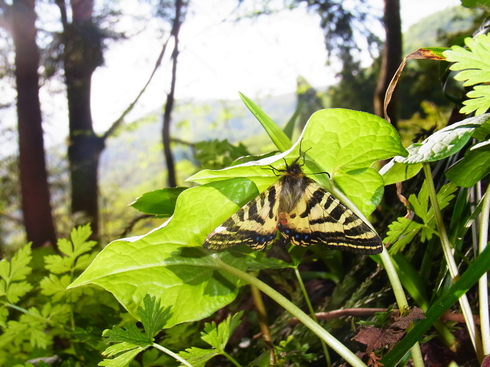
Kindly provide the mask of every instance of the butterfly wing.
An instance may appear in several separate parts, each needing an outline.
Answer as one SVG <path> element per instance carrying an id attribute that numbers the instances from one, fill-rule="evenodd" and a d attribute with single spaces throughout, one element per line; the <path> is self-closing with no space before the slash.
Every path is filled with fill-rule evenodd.
<path id="1" fill-rule="evenodd" d="M 268 245 L 273 243 L 276 237 L 278 216 L 278 202 L 275 198 L 280 186 L 277 182 L 257 197 L 246 204 L 228 219 L 208 235 L 203 245 L 206 248 L 217 250 L 225 249 L 242 244 L 246 244 L 254 249 L 261 250 L 265 249 Z"/>
<path id="2" fill-rule="evenodd" d="M 378 235 L 361 219 L 312 179 L 304 177 L 305 182 L 303 196 L 297 203 L 296 207 L 289 212 L 279 214 L 279 229 L 282 235 L 298 246 L 308 246 L 312 244 L 322 244 L 334 248 L 365 254 L 376 254 L 382 252 L 382 242 Z"/>

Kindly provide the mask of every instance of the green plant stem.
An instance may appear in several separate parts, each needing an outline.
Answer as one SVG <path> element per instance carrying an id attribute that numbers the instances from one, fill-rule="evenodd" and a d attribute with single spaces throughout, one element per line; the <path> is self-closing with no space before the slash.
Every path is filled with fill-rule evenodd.
<path id="1" fill-rule="evenodd" d="M 259 289 L 252 285 L 250 285 L 251 292 L 254 303 L 257 313 L 259 321 L 259 325 L 262 333 L 262 338 L 266 347 L 269 349 L 270 357 L 270 364 L 273 365 L 277 364 L 276 351 L 275 347 L 272 342 L 272 337 L 269 326 L 266 309 Z"/>
<path id="2" fill-rule="evenodd" d="M 152 346 L 157 349 L 168 355 L 182 363 L 184 365 L 188 367 L 194 367 L 194 366 L 184 359 L 175 353 L 168 349 L 156 343 L 153 343 Z"/>
<path id="3" fill-rule="evenodd" d="M 401 315 L 409 309 L 408 302 L 404 292 L 403 287 L 397 273 L 392 259 L 385 247 L 383 245 L 383 250 L 380 255 L 381 260 L 387 274 L 394 293 L 397 304 Z M 417 367 L 423 367 L 424 365 L 419 343 L 417 342 L 412 346 L 410 350 L 414 366 Z"/>
<path id="4" fill-rule="evenodd" d="M 308 294 L 300 273 L 297 267 L 294 267 L 294 271 L 302 292 L 309 311 L 312 318 L 315 322 L 318 322 L 314 309 L 312 305 Z M 325 342 L 321 338 L 320 340 L 323 348 L 327 366 L 330 367 L 332 366 L 330 355 L 328 349 L 328 347 Z"/>
<path id="5" fill-rule="evenodd" d="M 457 266 L 452 251 L 452 247 L 449 240 L 437 199 L 437 192 L 436 192 L 429 163 L 425 162 L 423 164 L 424 173 L 428 185 L 430 198 L 435 217 L 440 240 L 448 269 L 453 282 L 454 283 L 459 277 Z M 481 362 L 483 358 L 481 340 L 477 332 L 469 302 L 465 294 L 463 294 L 459 300 L 460 305 L 474 349 L 475 349 L 478 359 Z"/>
<path id="6" fill-rule="evenodd" d="M 484 274 L 479 281 L 479 291 L 480 319 L 482 342 L 482 349 L 483 355 L 490 355 L 490 326 L 488 288 L 488 275 Z M 479 246 L 479 253 L 483 252 L 487 246 L 488 242 L 488 235 L 490 212 L 490 185 L 489 185 L 483 199 L 482 211 L 480 217 L 481 219 L 480 223 Z"/>
<path id="7" fill-rule="evenodd" d="M 236 366 L 238 367 L 242 367 L 232 356 L 227 353 L 223 351 L 220 353 L 223 355 L 231 362 Z"/>
<path id="8" fill-rule="evenodd" d="M 295 317 L 315 334 L 323 340 L 343 358 L 354 367 L 366 367 L 366 364 L 363 362 L 353 353 L 300 309 L 286 298 L 272 288 L 255 277 L 243 271 L 233 267 L 221 261 L 217 255 L 213 254 L 212 256 L 218 268 L 231 274 L 255 286 L 275 301 Z"/>

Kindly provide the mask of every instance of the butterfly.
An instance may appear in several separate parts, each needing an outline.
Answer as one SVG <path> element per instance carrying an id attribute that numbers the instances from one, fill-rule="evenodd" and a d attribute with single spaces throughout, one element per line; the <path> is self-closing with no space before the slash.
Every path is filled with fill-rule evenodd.
<path id="1" fill-rule="evenodd" d="M 379 254 L 383 249 L 381 240 L 375 231 L 318 183 L 305 175 L 298 161 L 300 156 L 283 170 L 275 170 L 283 173 L 277 181 L 258 196 L 250 201 L 208 235 L 203 246 L 215 250 L 222 250 L 241 244 L 245 244 L 256 250 L 264 250 L 277 239 L 277 231 L 286 240 L 297 246 L 307 246 L 319 244 L 332 248 L 340 249 L 362 254 Z"/>

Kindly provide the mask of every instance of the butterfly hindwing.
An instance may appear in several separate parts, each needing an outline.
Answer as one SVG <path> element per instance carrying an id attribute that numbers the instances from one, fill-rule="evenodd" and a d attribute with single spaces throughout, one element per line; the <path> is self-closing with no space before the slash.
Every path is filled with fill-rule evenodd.
<path id="1" fill-rule="evenodd" d="M 276 199 L 277 191 L 281 189 L 277 182 L 263 192 L 256 198 L 250 201 L 223 223 L 214 230 L 206 239 L 203 246 L 210 249 L 221 250 L 241 244 L 246 244 L 255 249 L 260 250 L 265 249 L 268 245 L 273 243 L 276 237 L 278 220 L 277 215 L 278 211 L 277 207 L 279 202 Z"/>
<path id="2" fill-rule="evenodd" d="M 332 248 L 336 248 L 359 253 L 372 254 L 381 252 L 382 248 L 381 240 L 375 232 L 355 214 L 336 199 L 327 191 L 312 179 L 305 177 L 306 182 L 303 197 L 299 200 L 295 209 L 289 213 L 280 215 L 283 219 L 278 226 L 281 233 L 295 245 L 302 246 L 308 246 L 314 244 L 322 244 Z"/>

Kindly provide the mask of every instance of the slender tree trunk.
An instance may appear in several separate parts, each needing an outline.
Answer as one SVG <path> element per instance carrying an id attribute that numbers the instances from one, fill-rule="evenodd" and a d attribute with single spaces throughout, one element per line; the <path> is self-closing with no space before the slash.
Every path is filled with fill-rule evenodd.
<path id="1" fill-rule="evenodd" d="M 170 134 L 171 116 L 174 104 L 175 87 L 176 83 L 177 66 L 179 51 L 179 33 L 182 22 L 184 5 L 182 0 L 175 0 L 175 16 L 172 27 L 171 34 L 174 38 L 174 49 L 172 55 L 172 76 L 170 90 L 167 96 L 163 120 L 162 138 L 164 150 L 164 158 L 166 163 L 168 176 L 167 183 L 169 187 L 173 187 L 177 186 L 174 161 L 170 145 L 170 141 L 171 139 Z"/>
<path id="2" fill-rule="evenodd" d="M 63 28 L 65 83 L 67 87 L 67 93 L 69 117 L 69 141 L 68 154 L 71 178 L 71 210 L 73 214 L 82 214 L 82 221 L 91 223 L 94 237 L 98 238 L 99 225 L 98 188 L 98 167 L 100 155 L 105 145 L 105 139 L 96 135 L 94 131 L 91 110 L 91 80 L 94 70 L 103 63 L 101 34 L 92 20 L 93 6 L 93 0 L 71 0 L 72 23 L 68 21 L 65 0 L 55 0 L 60 9 Z"/>
<path id="3" fill-rule="evenodd" d="M 39 77 L 38 73 L 39 61 L 39 51 L 36 44 L 36 31 L 35 24 L 36 16 L 34 8 L 35 0 L 14 0 L 12 7 L 12 33 L 16 51 L 15 58 L 15 72 L 18 96 L 17 101 L 19 148 L 20 179 L 22 198 L 22 207 L 27 238 L 36 247 L 40 246 L 47 242 L 54 244 L 56 240 L 55 229 L 52 216 L 45 158 L 41 112 L 39 98 Z"/>
<path id="4" fill-rule="evenodd" d="M 383 110 L 384 97 L 389 84 L 401 61 L 402 57 L 402 40 L 400 10 L 400 0 L 384 0 L 384 23 L 386 38 L 382 59 L 382 64 L 374 99 L 374 110 L 377 115 L 384 117 L 384 108 Z M 393 125 L 397 127 L 397 101 L 395 92 L 389 105 L 387 111 Z"/>

